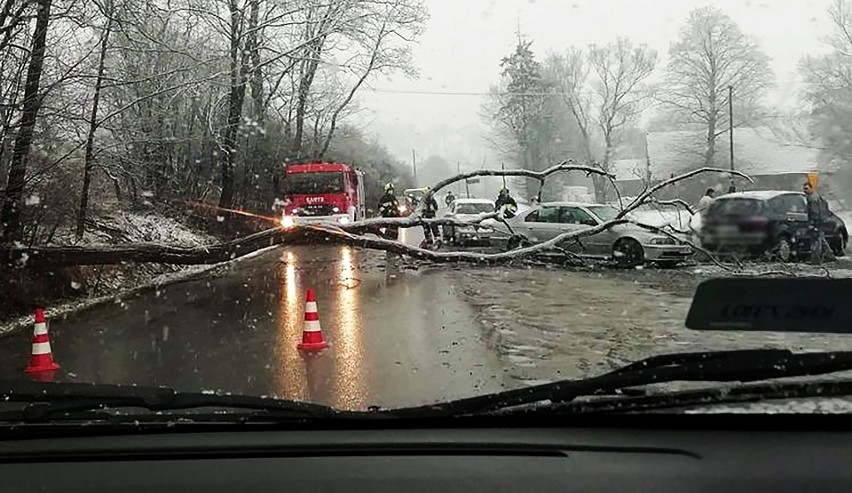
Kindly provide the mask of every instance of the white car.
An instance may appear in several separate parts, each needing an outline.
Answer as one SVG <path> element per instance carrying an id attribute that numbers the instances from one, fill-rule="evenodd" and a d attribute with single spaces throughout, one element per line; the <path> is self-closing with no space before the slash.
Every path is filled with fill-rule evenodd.
<path id="1" fill-rule="evenodd" d="M 493 227 L 494 223 L 493 219 L 487 219 L 479 224 L 462 227 L 451 225 L 443 225 L 442 230 L 442 235 L 445 241 L 461 245 L 465 243 L 471 243 L 476 242 L 489 244 L 494 233 Z M 465 198 L 458 198 L 449 205 L 444 217 L 453 218 L 463 221 L 472 221 L 477 219 L 483 214 L 493 213 L 495 209 L 495 203 L 487 199 Z"/>
<path id="2" fill-rule="evenodd" d="M 680 244 L 670 237 L 656 233 L 632 224 L 619 224 L 605 231 L 565 245 L 568 250 L 580 255 L 599 258 L 614 259 L 622 266 L 631 267 L 647 262 L 671 265 L 677 264 L 692 255 L 692 250 L 689 246 Z M 565 202 L 554 202 L 542 204 L 507 221 L 515 234 L 508 242 L 507 248 L 513 249 L 527 242 L 534 244 L 544 242 L 564 233 L 586 229 L 602 224 L 615 218 L 619 212 L 614 207 L 603 204 L 584 204 Z"/>

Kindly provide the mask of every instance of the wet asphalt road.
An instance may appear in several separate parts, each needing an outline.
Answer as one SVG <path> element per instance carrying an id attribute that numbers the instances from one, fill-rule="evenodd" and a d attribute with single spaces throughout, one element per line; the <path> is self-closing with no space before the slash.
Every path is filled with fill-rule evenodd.
<path id="1" fill-rule="evenodd" d="M 49 322 L 54 356 L 63 367 L 55 379 L 64 381 L 167 386 L 186 391 L 215 390 L 309 401 L 347 409 L 362 409 L 371 405 L 394 407 L 445 400 L 501 390 L 505 377 L 494 351 L 486 345 L 472 308 L 460 299 L 455 287 L 441 272 L 385 269 L 385 254 L 342 247 L 319 247 L 280 248 L 233 265 L 226 275 L 174 284 Z M 316 291 L 322 330 L 331 347 L 318 355 L 307 355 L 295 349 L 302 336 L 305 290 L 310 287 Z M 31 333 L 27 331 L 0 339 L 0 378 L 21 378 L 29 356 Z M 409 230 L 407 241 L 416 244 L 422 237 L 422 232 Z"/>

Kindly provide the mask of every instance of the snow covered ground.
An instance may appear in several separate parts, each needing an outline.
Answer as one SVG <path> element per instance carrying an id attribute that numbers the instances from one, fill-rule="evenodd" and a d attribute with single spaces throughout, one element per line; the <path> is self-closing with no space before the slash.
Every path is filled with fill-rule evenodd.
<path id="1" fill-rule="evenodd" d="M 214 269 L 218 265 L 184 266 L 153 264 L 131 264 L 127 265 L 89 266 L 72 267 L 62 270 L 62 275 L 55 276 L 54 281 L 70 283 L 61 295 L 48 295 L 39 290 L 34 293 L 44 295 L 48 314 L 53 317 L 60 316 L 111 300 L 117 296 L 141 289 L 173 282 Z M 71 225 L 57 231 L 50 245 L 116 245 L 132 243 L 160 243 L 182 247 L 196 247 L 217 243 L 216 238 L 203 232 L 191 228 L 172 218 L 153 212 L 131 213 L 125 212 L 103 217 L 93 218 L 81 241 L 77 241 Z M 31 325 L 31 314 L 0 313 L 0 334 Z"/>
<path id="2" fill-rule="evenodd" d="M 202 232 L 194 230 L 167 216 L 151 212 L 123 212 L 103 217 L 94 218 L 93 225 L 88 225 L 83 238 L 79 243 L 75 238 L 73 229 L 69 227 L 58 230 L 52 243 L 56 245 L 81 244 L 91 245 L 148 242 L 162 243 L 174 246 L 188 247 L 199 246 L 216 242 L 215 238 Z"/>

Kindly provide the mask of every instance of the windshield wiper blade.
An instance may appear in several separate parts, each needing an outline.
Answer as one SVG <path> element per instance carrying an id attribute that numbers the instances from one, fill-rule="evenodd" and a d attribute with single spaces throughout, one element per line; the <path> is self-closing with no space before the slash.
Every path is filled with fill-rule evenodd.
<path id="1" fill-rule="evenodd" d="M 740 385 L 733 387 L 717 387 L 664 392 L 636 397 L 610 398 L 569 402 L 544 407 L 520 408 L 505 411 L 511 414 L 531 415 L 560 413 L 576 414 L 629 413 L 685 408 L 704 407 L 729 404 L 747 404 L 759 402 L 813 398 L 848 397 L 852 396 L 852 380 L 847 379 L 839 380 L 822 380 L 798 382 L 786 382 Z M 852 406 L 852 400 L 849 401 L 842 412 L 847 412 Z"/>
<path id="2" fill-rule="evenodd" d="M 391 410 L 394 415 L 400 417 L 424 417 L 480 414 L 508 408 L 544 402 L 559 403 L 570 401 L 578 397 L 609 393 L 625 388 L 680 381 L 707 382 L 750 382 L 780 378 L 817 375 L 852 370 L 852 351 L 845 351 L 810 353 L 794 353 L 787 350 L 767 349 L 683 353 L 654 356 L 601 375 L 579 380 L 566 380 L 442 403 Z"/>
<path id="3" fill-rule="evenodd" d="M 334 418 L 364 414 L 337 410 L 325 405 L 263 397 L 209 393 L 182 393 L 166 387 L 143 387 L 97 384 L 69 383 L 43 383 L 23 381 L 0 381 L 0 402 L 21 402 L 27 404 L 21 409 L 6 412 L 27 421 L 45 420 L 67 413 L 122 408 L 138 408 L 150 411 L 172 411 L 208 408 L 264 411 L 271 415 L 296 418 Z"/>

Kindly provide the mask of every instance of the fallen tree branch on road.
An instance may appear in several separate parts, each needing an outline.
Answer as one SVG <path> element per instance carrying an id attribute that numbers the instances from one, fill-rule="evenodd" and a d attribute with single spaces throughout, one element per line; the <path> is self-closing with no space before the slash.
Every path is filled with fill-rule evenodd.
<path id="1" fill-rule="evenodd" d="M 545 253 L 557 253 L 576 263 L 580 257 L 566 249 L 566 245 L 586 237 L 598 234 L 620 224 L 633 223 L 668 236 L 674 235 L 662 229 L 625 219 L 625 215 L 645 203 L 655 200 L 652 195 L 664 187 L 703 173 L 732 173 L 750 180 L 746 174 L 716 168 L 702 168 L 670 179 L 645 191 L 619 212 L 615 219 L 580 231 L 565 232 L 545 242 L 499 253 L 482 253 L 466 251 L 438 252 L 366 235 L 383 227 L 409 228 L 427 225 L 449 225 L 460 227 L 478 224 L 491 218 L 509 226 L 498 212 L 483 214 L 473 220 L 462 221 L 457 218 L 424 218 L 417 216 L 402 218 L 376 218 L 345 224 L 298 225 L 290 229 L 272 228 L 245 237 L 215 245 L 187 248 L 158 244 L 134 244 L 114 245 L 25 247 L 16 245 L 0 247 L 0 259 L 4 264 L 39 269 L 77 265 L 98 265 L 143 262 L 183 265 L 220 263 L 240 257 L 265 247 L 310 244 L 346 245 L 386 251 L 433 262 L 464 262 L 492 265 L 527 259 Z M 543 180 L 551 174 L 562 171 L 577 171 L 613 177 L 599 168 L 570 164 L 566 162 L 539 172 L 524 170 L 480 170 L 461 174 L 435 184 L 434 191 L 462 179 L 475 176 L 524 176 Z M 708 252 L 690 242 L 677 239 L 704 253 L 721 267 L 726 268 Z"/>
<path id="2" fill-rule="evenodd" d="M 662 206 L 683 207 L 690 215 L 694 215 L 695 213 L 694 209 L 685 201 L 682 199 L 661 200 L 651 197 L 648 201 L 649 204 L 658 205 Z"/>
<path id="3" fill-rule="evenodd" d="M 512 176 L 525 177 L 538 180 L 543 183 L 547 177 L 555 173 L 562 172 L 578 171 L 586 173 L 588 175 L 594 174 L 607 177 L 612 181 L 616 177 L 600 168 L 586 165 L 581 165 L 573 164 L 573 160 L 567 160 L 541 171 L 534 171 L 523 169 L 497 170 L 478 170 L 459 174 L 453 177 L 440 181 L 431 187 L 433 192 L 436 193 L 441 189 L 453 183 L 475 177 L 482 176 L 494 176 L 503 177 Z"/>
<path id="4" fill-rule="evenodd" d="M 102 265 L 132 263 L 159 263 L 180 265 L 203 264 L 211 264 L 227 261 L 275 244 L 277 235 L 281 233 L 280 229 L 275 228 L 216 245 L 193 247 L 177 247 L 155 243 L 130 243 L 117 245 L 65 246 L 0 246 L 0 257 L 5 265 L 38 269 L 76 265 Z"/>
<path id="5" fill-rule="evenodd" d="M 693 170 L 671 178 L 645 190 L 640 194 L 625 208 L 621 211 L 617 217 L 620 218 L 630 211 L 635 209 L 647 201 L 657 192 L 667 187 L 679 182 L 693 177 L 700 174 L 707 173 L 713 173 L 730 174 L 741 177 L 747 180 L 751 183 L 754 183 L 754 180 L 746 174 L 739 171 L 719 168 L 707 167 Z"/>
<path id="6" fill-rule="evenodd" d="M 188 248 L 174 247 L 158 244 L 131 244 L 116 246 L 90 246 L 0 247 L 0 254 L 7 263 L 35 269 L 76 265 L 101 265 L 131 262 L 144 262 L 182 265 L 218 263 L 234 259 L 265 247 L 276 245 L 282 246 L 312 244 L 347 245 L 387 251 L 434 262 L 468 262 L 486 264 L 498 264 L 522 259 L 542 252 L 553 251 L 559 244 L 599 233 L 628 220 L 616 220 L 585 230 L 561 234 L 546 242 L 511 251 L 491 254 L 461 251 L 451 252 L 438 252 L 407 245 L 399 242 L 348 232 L 344 227 L 359 227 L 358 223 L 338 226 L 324 225 L 296 226 L 288 230 L 273 228 L 239 239 L 216 245 Z"/>

